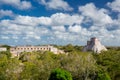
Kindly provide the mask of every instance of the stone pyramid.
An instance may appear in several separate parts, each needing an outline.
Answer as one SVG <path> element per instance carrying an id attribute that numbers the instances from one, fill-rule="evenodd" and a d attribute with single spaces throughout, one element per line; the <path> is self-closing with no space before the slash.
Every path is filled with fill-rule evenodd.
<path id="1" fill-rule="evenodd" d="M 84 46 L 83 50 L 84 52 L 89 51 L 93 51 L 95 53 L 100 53 L 102 51 L 107 51 L 107 50 L 104 45 L 101 44 L 99 40 L 95 37 L 94 37 L 89 40 L 91 41 L 87 41 L 87 45 L 85 46 Z"/>

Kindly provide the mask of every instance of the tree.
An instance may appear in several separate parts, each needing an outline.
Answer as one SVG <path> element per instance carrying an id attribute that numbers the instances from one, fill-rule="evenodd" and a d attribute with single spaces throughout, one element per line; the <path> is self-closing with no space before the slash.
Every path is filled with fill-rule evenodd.
<path id="1" fill-rule="evenodd" d="M 62 69 L 58 69 L 60 68 L 56 69 L 51 72 L 49 80 L 72 80 L 72 77 L 70 73 L 69 72 Z"/>
<path id="2" fill-rule="evenodd" d="M 15 58 L 10 58 L 9 60 L 5 54 L 1 59 L 0 57 L 0 80 L 18 80 L 18 79 L 20 75 L 19 74 L 22 70 L 22 65 L 21 65 L 19 60 Z"/>
<path id="3" fill-rule="evenodd" d="M 107 72 L 106 72 L 102 70 L 100 70 L 97 74 L 97 79 L 95 80 L 111 80 L 110 77 Z"/>
<path id="4" fill-rule="evenodd" d="M 96 62 L 93 56 L 91 55 L 93 54 L 88 53 L 78 52 L 74 53 L 76 52 L 72 53 L 62 57 L 61 57 L 60 61 L 61 59 L 61 67 L 64 69 L 69 71 L 72 75 L 74 80 L 85 80 L 90 78 L 89 75 L 93 76 L 95 71 L 96 71 Z"/>
<path id="5" fill-rule="evenodd" d="M 7 62 L 8 60 L 6 55 L 2 55 L 2 58 L 0 53 L 0 80 L 6 80 L 7 79 L 6 76 L 6 70 Z"/>
<path id="6" fill-rule="evenodd" d="M 9 58 L 11 57 L 11 53 L 8 51 L 1 51 L 0 53 L 0 57 L 2 57 L 4 55 L 8 56 L 6 57 Z"/>
<path id="7" fill-rule="evenodd" d="M 20 80 L 39 80 L 40 75 L 39 74 L 39 70 L 37 66 L 33 63 L 29 62 L 24 62 L 24 65 L 23 70 L 20 74 Z"/>
<path id="8" fill-rule="evenodd" d="M 99 54 L 94 54 L 94 56 L 97 62 L 98 66 L 102 68 L 102 69 L 108 73 L 109 73 L 111 79 L 114 80 L 115 80 L 116 76 L 119 75 L 120 75 L 120 51 L 119 50 L 117 51 L 116 49 L 112 48 L 112 49 L 105 52 L 104 51 Z M 120 77 L 116 77 L 119 78 L 120 80 Z"/>
<path id="9" fill-rule="evenodd" d="M 8 45 L 2 45 L 2 47 L 6 47 L 8 51 L 9 49 L 10 51 L 10 46 Z"/>
<path id="10" fill-rule="evenodd" d="M 63 50 L 66 52 L 71 52 L 75 50 L 73 45 L 71 44 L 69 44 L 65 46 L 64 45 Z"/>

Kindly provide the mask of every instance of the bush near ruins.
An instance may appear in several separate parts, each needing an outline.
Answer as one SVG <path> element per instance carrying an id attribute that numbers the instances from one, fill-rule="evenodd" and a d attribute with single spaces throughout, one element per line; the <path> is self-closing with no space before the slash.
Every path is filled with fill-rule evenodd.
<path id="1" fill-rule="evenodd" d="M 48 80 L 72 80 L 72 77 L 70 73 L 62 69 L 58 68 L 59 69 L 55 69 L 52 71 Z"/>

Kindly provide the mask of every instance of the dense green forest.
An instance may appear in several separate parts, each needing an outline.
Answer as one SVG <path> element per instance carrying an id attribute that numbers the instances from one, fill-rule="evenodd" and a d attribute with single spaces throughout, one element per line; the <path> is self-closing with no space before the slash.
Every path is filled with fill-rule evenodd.
<path id="1" fill-rule="evenodd" d="M 54 54 L 51 52 L 45 51 L 29 52 L 25 52 L 21 53 L 19 57 L 11 58 L 11 54 L 10 54 L 9 50 L 5 52 L 0 52 L 0 80 L 120 80 L 120 48 L 118 47 L 108 47 L 108 51 L 104 51 L 99 54 L 98 54 L 91 52 L 81 52 L 82 46 L 74 46 L 70 44 L 69 45 L 63 46 L 56 46 L 56 47 L 65 51 L 67 53 L 65 54 Z"/>

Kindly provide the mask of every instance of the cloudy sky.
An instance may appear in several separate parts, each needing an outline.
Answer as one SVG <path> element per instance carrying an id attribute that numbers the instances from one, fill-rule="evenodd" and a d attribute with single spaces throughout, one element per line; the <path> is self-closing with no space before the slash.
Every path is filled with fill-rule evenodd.
<path id="1" fill-rule="evenodd" d="M 41 45 L 46 44 L 52 44 L 65 45 L 70 43 L 76 45 L 85 45 L 87 40 L 92 37 L 97 37 L 102 43 L 103 44 L 109 46 L 120 46 L 120 0 L 0 0 L 0 44 L 17 45 L 28 45 L 28 44 L 32 45 L 36 45 L 41 44 Z"/>

